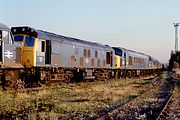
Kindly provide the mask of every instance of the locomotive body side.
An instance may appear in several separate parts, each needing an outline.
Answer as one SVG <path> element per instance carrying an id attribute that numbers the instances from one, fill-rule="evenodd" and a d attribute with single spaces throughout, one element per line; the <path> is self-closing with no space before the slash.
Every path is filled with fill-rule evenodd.
<path id="1" fill-rule="evenodd" d="M 162 69 L 163 66 L 162 65 L 157 59 L 151 57 L 151 65 L 150 63 L 151 69 Z"/>
<path id="2" fill-rule="evenodd" d="M 99 44 L 72 38 L 61 36 L 57 36 L 56 38 L 52 37 L 50 33 L 48 33 L 48 35 L 50 39 L 49 41 L 51 42 L 50 47 L 50 54 L 49 56 L 51 59 L 49 63 L 45 62 L 48 57 L 46 57 L 47 53 L 48 46 L 47 43 L 47 39 L 41 39 L 39 36 L 38 41 L 36 52 L 37 54 L 36 61 L 36 66 L 45 66 L 54 67 L 73 68 L 110 68 L 108 69 L 114 68 L 113 57 L 114 51 L 111 47 Z M 45 34 L 47 33 L 45 32 L 44 32 Z"/>
<path id="3" fill-rule="evenodd" d="M 109 64 L 105 64 L 109 61 L 106 60 L 106 56 L 107 52 L 111 53 L 111 49 L 103 48 L 102 48 L 98 46 L 92 46 L 87 44 L 79 43 L 68 41 L 58 42 L 60 41 L 52 41 L 52 52 L 51 57 L 52 61 L 51 62 L 51 66 L 56 67 L 56 66 L 58 67 L 75 68 L 73 67 L 80 68 L 109 68 L 113 67 Z M 39 65 L 37 62 L 37 66 Z"/>
<path id="4" fill-rule="evenodd" d="M 126 68 L 129 69 L 148 69 L 149 68 L 148 63 L 149 65 L 149 57 L 147 55 L 134 51 L 130 50 L 127 50 L 126 54 L 127 52 L 126 58 L 127 62 L 126 63 Z"/>

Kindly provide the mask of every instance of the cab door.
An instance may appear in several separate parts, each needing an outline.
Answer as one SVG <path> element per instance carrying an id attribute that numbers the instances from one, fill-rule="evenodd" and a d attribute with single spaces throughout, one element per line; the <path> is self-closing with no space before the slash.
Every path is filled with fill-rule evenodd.
<path id="1" fill-rule="evenodd" d="M 111 59 L 110 57 L 111 61 L 111 67 L 113 67 L 113 51 L 111 51 Z"/>
<path id="2" fill-rule="evenodd" d="M 46 40 L 46 46 L 45 59 L 45 64 L 51 64 L 51 41 L 50 40 Z"/>
<path id="3" fill-rule="evenodd" d="M 2 35 L 2 31 L 0 29 L 0 63 L 4 62 L 3 61 L 3 48 Z"/>
<path id="4" fill-rule="evenodd" d="M 126 70 L 126 51 L 124 54 L 124 66 Z"/>

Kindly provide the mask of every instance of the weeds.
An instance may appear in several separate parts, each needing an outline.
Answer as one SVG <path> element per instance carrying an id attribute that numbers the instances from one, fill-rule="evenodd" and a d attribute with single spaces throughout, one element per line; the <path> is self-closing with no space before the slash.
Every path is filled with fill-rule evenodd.
<path id="1" fill-rule="evenodd" d="M 139 84 L 147 82 L 144 80 L 140 80 L 132 82 L 133 81 L 119 80 L 113 80 L 111 81 L 105 81 L 107 82 L 98 81 L 89 83 L 87 82 L 77 83 L 57 86 L 56 88 L 52 88 L 50 87 L 47 89 L 38 91 L 38 92 L 33 91 L 28 93 L 16 93 L 0 92 L 0 117 L 7 116 L 5 117 L 15 115 L 17 118 L 20 111 L 24 117 L 28 117 L 36 116 L 36 117 L 44 115 L 44 116 L 48 116 L 50 114 L 54 115 L 59 118 L 64 117 L 75 116 L 86 117 L 93 114 L 98 113 L 100 110 L 111 107 L 113 105 L 123 98 L 131 95 L 135 95 L 139 94 L 138 91 L 137 83 Z M 28 113 L 32 113 L 29 116 Z M 45 113 L 48 113 L 48 115 L 45 115 Z"/>

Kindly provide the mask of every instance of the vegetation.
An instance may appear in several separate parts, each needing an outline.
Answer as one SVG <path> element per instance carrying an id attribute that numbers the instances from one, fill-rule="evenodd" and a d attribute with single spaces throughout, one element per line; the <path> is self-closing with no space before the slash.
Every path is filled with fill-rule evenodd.
<path id="1" fill-rule="evenodd" d="M 102 81 L 90 82 L 72 83 L 64 85 L 60 85 L 56 87 L 46 87 L 42 90 L 29 92 L 6 92 L 0 91 L 0 118 L 27 118 L 40 117 L 38 118 L 44 117 L 48 119 L 52 117 L 59 118 L 73 118 L 71 117 L 86 118 L 91 117 L 99 112 L 104 109 L 110 108 L 116 104 L 122 99 L 129 96 L 134 96 L 140 94 L 143 87 L 139 87 L 145 84 L 150 82 L 151 78 L 145 78 L 147 79 L 133 80 L 120 80 Z"/>
<path id="2" fill-rule="evenodd" d="M 179 63 L 174 61 L 173 64 L 173 68 L 179 68 Z"/>

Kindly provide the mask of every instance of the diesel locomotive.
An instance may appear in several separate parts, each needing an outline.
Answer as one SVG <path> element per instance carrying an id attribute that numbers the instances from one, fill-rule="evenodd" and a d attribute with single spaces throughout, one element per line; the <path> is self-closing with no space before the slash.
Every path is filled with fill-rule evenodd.
<path id="1" fill-rule="evenodd" d="M 127 49 L 120 47 L 113 47 L 113 48 L 115 52 L 115 68 L 117 72 L 118 70 L 118 76 L 143 76 L 147 74 L 151 74 L 156 73 L 160 70 L 162 69 L 162 64 L 156 59 L 150 56 L 143 53 Z"/>
<path id="2" fill-rule="evenodd" d="M 15 82 L 19 79 L 19 75 L 22 70 L 21 57 L 21 51 L 22 43 L 18 41 L 14 41 L 12 33 L 10 29 L 10 28 L 5 25 L 1 23 L 0 24 L 0 78 L 1 84 L 4 90 L 6 85 L 6 83 L 12 84 L 12 82 Z M 9 82 L 10 80 L 11 82 Z"/>
<path id="3" fill-rule="evenodd" d="M 1 69 L 4 68 L 20 68 L 22 66 L 21 63 L 21 43 L 17 42 L 14 41 L 13 36 L 11 32 L 10 28 L 5 25 L 1 23 L 0 24 L 0 65 Z"/>
<path id="4" fill-rule="evenodd" d="M 36 30 L 36 29 L 25 26 L 26 27 L 12 27 L 11 30 L 14 36 L 15 41 L 19 41 L 22 42 L 22 67 L 29 69 L 30 76 L 34 75 L 34 78 L 41 80 L 47 81 L 54 80 L 63 80 L 68 81 L 74 79 L 86 79 L 107 78 L 111 72 L 112 73 L 115 67 L 114 58 L 114 49 L 110 46 L 83 40 L 78 39 L 64 36 L 40 30 Z"/>

